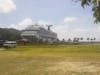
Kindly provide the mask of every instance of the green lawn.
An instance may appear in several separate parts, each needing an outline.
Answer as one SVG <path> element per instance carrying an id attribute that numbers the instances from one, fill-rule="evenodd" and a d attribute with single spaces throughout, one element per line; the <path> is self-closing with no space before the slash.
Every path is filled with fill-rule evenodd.
<path id="1" fill-rule="evenodd" d="M 16 48 L 8 49 L 0 48 L 0 75 L 100 75 L 100 45 L 26 45 L 22 46 L 17 46 Z M 70 67 L 69 69 L 66 67 Z M 81 64 L 81 68 L 80 66 Z M 53 69 L 54 67 L 54 71 Z M 77 68 L 79 69 L 76 69 Z"/>

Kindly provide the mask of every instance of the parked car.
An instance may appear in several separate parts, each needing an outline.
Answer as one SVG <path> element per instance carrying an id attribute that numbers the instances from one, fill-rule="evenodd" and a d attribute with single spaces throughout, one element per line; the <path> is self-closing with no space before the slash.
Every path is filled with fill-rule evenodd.
<path id="1" fill-rule="evenodd" d="M 3 45 L 3 47 L 9 48 L 13 48 L 17 46 L 17 42 L 15 41 L 5 41 Z"/>
<path id="2" fill-rule="evenodd" d="M 5 40 L 0 40 L 0 46 L 2 46 L 4 44 Z"/>

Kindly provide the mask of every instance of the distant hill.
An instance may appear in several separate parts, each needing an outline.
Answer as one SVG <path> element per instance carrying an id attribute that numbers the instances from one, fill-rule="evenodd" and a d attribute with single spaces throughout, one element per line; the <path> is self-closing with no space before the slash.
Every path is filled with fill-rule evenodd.
<path id="1" fill-rule="evenodd" d="M 0 40 L 16 40 L 20 39 L 20 35 L 21 31 L 11 28 L 0 28 Z"/>

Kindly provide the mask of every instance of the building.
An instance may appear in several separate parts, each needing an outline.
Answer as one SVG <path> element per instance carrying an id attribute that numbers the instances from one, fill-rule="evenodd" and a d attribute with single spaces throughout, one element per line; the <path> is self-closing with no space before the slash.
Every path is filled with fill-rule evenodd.
<path id="1" fill-rule="evenodd" d="M 28 27 L 24 30 L 23 31 L 21 35 L 22 38 L 25 38 L 32 42 L 39 42 L 39 41 L 52 43 L 57 41 L 57 34 L 54 32 L 50 30 L 51 25 L 48 25 L 48 29 L 46 29 L 38 25 L 32 25 Z"/>

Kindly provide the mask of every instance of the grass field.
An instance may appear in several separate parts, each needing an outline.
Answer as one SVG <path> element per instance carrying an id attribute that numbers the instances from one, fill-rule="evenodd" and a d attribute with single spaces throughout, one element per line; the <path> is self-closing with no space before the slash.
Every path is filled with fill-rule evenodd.
<path id="1" fill-rule="evenodd" d="M 9 49 L 0 48 L 0 75 L 100 75 L 100 45 L 26 45 L 22 46 L 19 46 L 15 48 Z"/>

